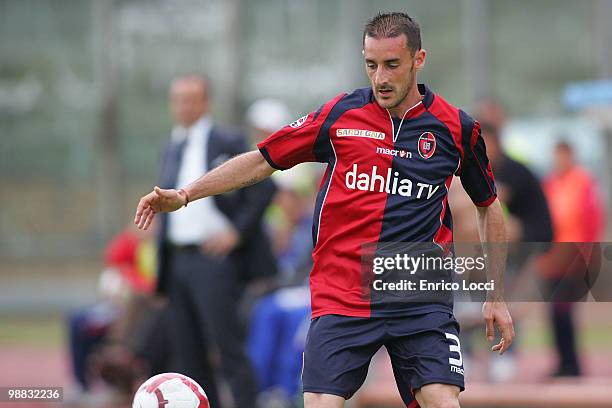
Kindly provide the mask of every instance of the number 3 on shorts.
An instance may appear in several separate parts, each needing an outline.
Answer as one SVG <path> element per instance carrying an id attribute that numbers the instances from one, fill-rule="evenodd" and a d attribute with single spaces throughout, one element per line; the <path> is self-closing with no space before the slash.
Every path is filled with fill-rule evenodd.
<path id="1" fill-rule="evenodd" d="M 458 359 L 450 357 L 449 358 L 449 364 L 454 366 L 461 367 L 462 365 L 462 355 L 460 350 L 460 346 L 461 347 L 459 338 L 455 335 L 450 333 L 445 333 L 447 339 L 452 341 L 456 343 L 457 344 L 449 344 L 449 349 L 451 353 L 455 352 L 457 353 L 459 358 Z"/>

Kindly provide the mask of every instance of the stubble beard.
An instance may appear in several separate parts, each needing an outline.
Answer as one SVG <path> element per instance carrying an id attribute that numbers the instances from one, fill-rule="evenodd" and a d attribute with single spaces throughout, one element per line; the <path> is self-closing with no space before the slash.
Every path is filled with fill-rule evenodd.
<path id="1" fill-rule="evenodd" d="M 408 95 L 411 89 L 411 86 L 414 81 L 415 77 L 415 66 L 414 61 L 409 71 L 406 84 L 407 84 L 402 93 L 395 101 L 389 101 L 379 100 L 377 92 L 375 93 L 377 101 L 378 101 L 379 105 L 386 109 L 393 109 L 399 106 L 404 102 Z"/>

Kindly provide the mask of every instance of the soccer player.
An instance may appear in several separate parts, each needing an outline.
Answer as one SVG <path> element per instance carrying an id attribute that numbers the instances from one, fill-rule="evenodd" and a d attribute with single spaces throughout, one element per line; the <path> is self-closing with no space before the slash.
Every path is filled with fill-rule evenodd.
<path id="1" fill-rule="evenodd" d="M 409 408 L 459 407 L 458 396 L 464 386 L 463 371 L 457 323 L 452 314 L 452 304 L 417 302 L 386 302 L 374 296 L 364 296 L 361 257 L 362 244 L 375 242 L 427 242 L 439 245 L 452 242 L 452 222 L 447 203 L 447 191 L 453 176 L 457 174 L 477 208 L 480 235 L 483 242 L 505 242 L 503 217 L 478 123 L 417 81 L 417 73 L 425 65 L 426 51 L 421 48 L 420 29 L 416 21 L 404 13 L 378 14 L 366 25 L 363 36 L 363 56 L 371 87 L 339 95 L 316 110 L 285 127 L 258 144 L 259 149 L 233 158 L 182 189 L 164 190 L 157 187 L 141 199 L 136 212 L 135 223 L 141 228 L 148 228 L 156 212 L 177 210 L 192 201 L 254 184 L 268 177 L 276 170 L 285 170 L 303 162 L 329 163 L 316 200 L 313 230 L 314 249 L 311 276 L 312 319 L 304 355 L 303 382 L 305 408 L 339 408 L 363 384 L 371 357 L 383 345 L 388 349 L 400 395 Z M 488 276 L 499 284 L 483 304 L 487 339 L 493 342 L 497 325 L 502 339 L 491 349 L 502 353 L 509 348 L 514 336 L 512 321 L 500 291 L 505 252 L 499 248 L 488 252 Z"/>

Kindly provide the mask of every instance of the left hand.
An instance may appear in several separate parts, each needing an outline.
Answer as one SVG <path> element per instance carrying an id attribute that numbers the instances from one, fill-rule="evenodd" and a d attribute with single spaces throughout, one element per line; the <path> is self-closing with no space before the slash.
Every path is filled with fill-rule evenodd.
<path id="1" fill-rule="evenodd" d="M 499 351 L 499 354 L 503 354 L 509 348 L 513 341 L 515 334 L 512 319 L 505 302 L 502 299 L 497 301 L 487 301 L 483 303 L 482 312 L 486 326 L 486 335 L 489 342 L 493 341 L 495 337 L 495 327 L 496 325 L 501 334 L 501 338 L 500 342 L 492 347 L 490 351 Z"/>
<path id="2" fill-rule="evenodd" d="M 230 227 L 207 240 L 203 243 L 202 250 L 211 257 L 222 258 L 228 255 L 231 251 L 237 247 L 240 242 L 240 235 L 236 229 L 232 226 Z"/>
<path id="3" fill-rule="evenodd" d="M 187 198 L 184 190 L 162 189 L 156 186 L 152 192 L 142 197 L 138 204 L 134 222 L 138 228 L 144 230 L 148 229 L 156 214 L 160 212 L 170 212 L 175 211 L 187 204 Z"/>

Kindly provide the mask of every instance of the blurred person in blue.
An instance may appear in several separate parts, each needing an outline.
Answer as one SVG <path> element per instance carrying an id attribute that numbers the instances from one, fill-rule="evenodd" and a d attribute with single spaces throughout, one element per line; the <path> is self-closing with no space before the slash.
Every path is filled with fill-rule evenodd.
<path id="1" fill-rule="evenodd" d="M 228 383 L 236 406 L 251 406 L 257 395 L 257 383 L 252 367 L 245 353 L 245 329 L 239 320 L 237 306 L 247 284 L 255 279 L 276 275 L 276 266 L 268 237 L 262 227 L 262 217 L 275 192 L 275 185 L 269 180 L 251 187 L 197 201 L 178 212 L 161 216 L 158 236 L 159 272 L 157 292 L 168 296 L 172 334 L 171 341 L 174 369 L 194 379 L 207 391 L 212 407 L 222 407 L 217 388 L 216 368 L 220 368 L 221 375 Z M 242 132 L 216 125 L 210 113 L 209 82 L 202 76 L 190 75 L 177 78 L 172 82 L 170 90 L 170 105 L 175 121 L 170 140 L 164 153 L 160 184 L 161 188 L 178 188 L 230 158 L 247 151 L 246 137 Z"/>
<path id="2" fill-rule="evenodd" d="M 301 390 L 300 385 L 300 376 L 307 331 L 310 321 L 310 291 L 306 285 L 284 287 L 267 296 L 262 297 L 255 305 L 252 313 L 248 343 L 248 352 L 257 373 L 261 393 L 258 398 L 257 406 L 263 408 L 269 408 L 270 406 L 293 407 L 299 399 Z"/>
<path id="3" fill-rule="evenodd" d="M 248 352 L 257 373 L 261 394 L 258 400 L 259 407 L 292 407 L 300 392 L 300 377 L 303 351 L 310 314 L 310 294 L 307 284 L 307 277 L 312 265 L 312 242 L 311 231 L 315 176 L 316 170 L 310 166 L 303 166 L 281 173 L 275 173 L 272 177 L 276 183 L 278 190 L 274 198 L 274 205 L 270 208 L 267 219 L 273 238 L 273 245 L 278 264 L 280 289 L 258 300 L 252 309 L 248 342 Z M 246 117 L 256 142 L 263 140 L 279 128 L 287 124 L 289 119 L 288 110 L 282 102 L 268 98 L 255 101 L 247 111 Z"/>

